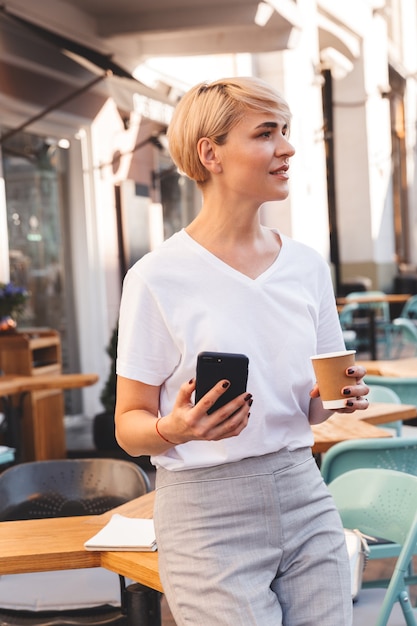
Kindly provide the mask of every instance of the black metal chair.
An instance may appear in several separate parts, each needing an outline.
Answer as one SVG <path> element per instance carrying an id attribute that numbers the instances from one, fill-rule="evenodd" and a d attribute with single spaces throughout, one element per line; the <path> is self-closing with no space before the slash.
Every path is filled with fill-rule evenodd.
<path id="1" fill-rule="evenodd" d="M 123 460 L 99 459 L 72 459 L 28 462 L 11 467 L 0 474 L 0 521 L 100 514 L 150 491 L 150 482 L 144 470 L 132 462 Z M 92 568 L 88 570 L 74 570 L 59 572 L 49 572 L 4 576 L 0 576 L 0 626 L 79 626 L 83 625 L 98 626 L 120 626 L 128 624 L 125 607 L 125 585 L 124 578 L 101 568 Z M 57 607 L 53 597 L 52 608 L 48 608 L 48 593 L 54 594 L 54 589 L 48 589 L 48 583 L 41 578 L 50 575 L 51 585 L 58 583 L 60 589 L 65 585 L 69 586 L 70 606 Z M 25 603 L 37 583 L 40 599 L 35 596 L 36 610 L 28 609 Z M 99 600 L 89 597 L 89 589 L 97 586 Z M 106 585 L 110 587 L 112 599 L 107 603 L 105 594 Z M 17 607 L 13 608 L 13 596 L 18 599 Z"/>

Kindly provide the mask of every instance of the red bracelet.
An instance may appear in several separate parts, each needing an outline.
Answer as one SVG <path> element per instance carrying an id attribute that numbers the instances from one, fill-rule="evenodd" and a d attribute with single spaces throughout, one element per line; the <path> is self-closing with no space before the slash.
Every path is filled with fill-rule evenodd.
<path id="1" fill-rule="evenodd" d="M 176 444 L 165 437 L 162 434 L 159 429 L 158 426 L 159 421 L 161 420 L 163 416 L 161 417 L 159 417 L 156 421 L 155 426 L 157 434 L 166 442 L 174 446 L 178 444 Z"/>

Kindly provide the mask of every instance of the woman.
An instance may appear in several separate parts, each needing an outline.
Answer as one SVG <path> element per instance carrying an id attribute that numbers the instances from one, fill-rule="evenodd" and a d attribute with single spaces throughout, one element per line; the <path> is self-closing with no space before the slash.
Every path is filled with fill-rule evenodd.
<path id="1" fill-rule="evenodd" d="M 116 429 L 118 442 L 131 456 L 149 454 L 157 468 L 155 518 L 161 580 L 177 626 L 336 626 L 348 626 L 351 622 L 350 572 L 340 520 L 310 451 L 313 440 L 310 425 L 327 419 L 332 412 L 323 410 L 309 356 L 344 349 L 328 266 L 317 252 L 261 224 L 259 210 L 263 202 L 283 200 L 288 196 L 289 162 L 295 151 L 288 138 L 291 111 L 281 96 L 265 83 L 255 78 L 232 78 L 195 86 L 179 102 L 168 131 L 171 155 L 180 170 L 198 183 L 203 199 L 201 210 L 192 223 L 135 264 L 125 278 L 119 321 L 118 374 Z M 200 351 L 243 353 L 249 357 L 248 390 L 215 412 L 207 412 L 227 388 L 230 381 L 222 380 L 194 405 L 196 358 Z M 348 370 L 353 383 L 345 389 L 346 413 L 367 407 L 363 368 L 356 366 Z"/>

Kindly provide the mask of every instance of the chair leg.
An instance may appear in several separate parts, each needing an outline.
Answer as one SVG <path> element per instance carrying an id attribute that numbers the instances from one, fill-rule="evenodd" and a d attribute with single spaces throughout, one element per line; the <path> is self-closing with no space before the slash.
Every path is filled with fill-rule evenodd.
<path id="1" fill-rule="evenodd" d="M 399 599 L 405 619 L 407 626 L 416 626 L 416 622 L 413 609 L 411 605 L 410 597 L 406 591 L 404 591 L 399 594 Z"/>
<path id="2" fill-rule="evenodd" d="M 125 600 L 124 604 L 127 617 L 127 626 L 136 626 L 139 624 L 142 626 L 161 626 L 161 594 L 156 591 L 138 583 L 134 583 L 127 587 L 125 593 Z"/>

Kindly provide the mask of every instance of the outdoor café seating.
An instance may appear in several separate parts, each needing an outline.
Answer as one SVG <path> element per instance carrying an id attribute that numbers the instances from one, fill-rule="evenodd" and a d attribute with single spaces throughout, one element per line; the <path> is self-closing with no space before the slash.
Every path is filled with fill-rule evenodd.
<path id="1" fill-rule="evenodd" d="M 387 579 L 364 583 L 353 606 L 353 625 L 358 626 L 366 623 L 370 626 L 417 626 L 416 614 L 411 604 L 407 586 L 407 576 L 417 541 L 417 476 L 389 469 L 375 468 L 362 468 L 343 473 L 332 481 L 329 486 L 345 528 L 356 529 L 370 537 L 381 537 L 400 546 L 400 553 L 391 577 Z"/>
<path id="2" fill-rule="evenodd" d="M 88 515 L 98 515 L 150 491 L 149 479 L 144 470 L 132 462 L 114 459 L 98 459 L 74 459 L 39 461 L 18 464 L 0 473 L 0 521 L 21 520 Z M 123 608 L 122 595 L 125 588 L 125 578 L 100 567 L 5 575 L 0 576 L 0 626 L 79 626 L 86 624 L 93 626 L 121 626 L 127 623 Z"/>

